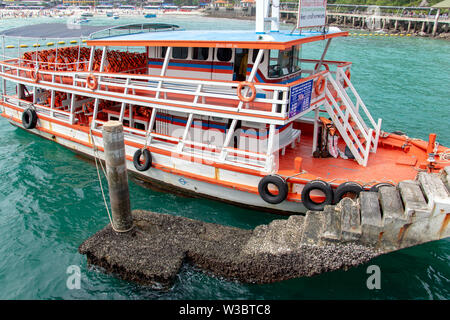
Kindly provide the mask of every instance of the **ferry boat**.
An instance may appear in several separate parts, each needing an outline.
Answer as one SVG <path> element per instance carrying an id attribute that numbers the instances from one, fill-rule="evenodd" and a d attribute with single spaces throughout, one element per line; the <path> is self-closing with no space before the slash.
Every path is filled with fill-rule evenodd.
<path id="1" fill-rule="evenodd" d="M 335 203 L 345 196 L 357 197 L 362 190 L 376 190 L 381 186 L 415 178 L 418 171 L 437 172 L 449 163 L 449 149 L 438 144 L 433 133 L 427 141 L 411 138 L 401 133 L 389 133 L 381 130 L 382 119 L 375 120 L 351 81 L 351 62 L 325 59 L 331 41 L 349 34 L 337 28 L 303 29 L 285 31 L 279 30 L 279 1 L 273 0 L 270 30 L 265 29 L 266 12 L 257 6 L 256 31 L 184 30 L 175 25 L 157 23 L 121 26 L 99 30 L 92 26 L 63 30 L 66 37 L 80 37 L 77 45 L 54 48 L 8 49 L 9 36 L 19 38 L 32 35 L 31 27 L 37 37 L 50 38 L 49 29 L 39 26 L 17 28 L 3 32 L 3 59 L 0 63 L 2 80 L 1 115 L 12 124 L 83 154 L 103 158 L 102 126 L 111 119 L 124 123 L 127 169 L 141 179 L 168 188 L 243 206 L 287 214 L 323 209 L 325 205 Z M 301 54 L 308 49 L 308 44 L 317 41 L 327 42 L 322 55 L 316 59 L 304 59 Z"/>

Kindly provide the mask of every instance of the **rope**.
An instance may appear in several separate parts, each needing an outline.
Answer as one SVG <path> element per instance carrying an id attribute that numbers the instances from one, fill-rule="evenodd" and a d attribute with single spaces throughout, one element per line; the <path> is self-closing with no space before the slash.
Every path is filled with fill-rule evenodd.
<path id="1" fill-rule="evenodd" d="M 449 149 L 445 150 L 445 151 L 438 154 L 440 158 L 441 161 L 450 162 L 450 149 Z"/>
<path id="2" fill-rule="evenodd" d="M 93 136 L 92 134 L 92 130 L 91 125 L 89 129 L 89 134 L 91 138 L 93 146 L 94 154 L 94 158 L 96 166 L 97 174 L 103 199 L 107 213 L 112 229 L 116 232 L 117 232 L 121 233 L 130 231 L 133 227 L 133 226 L 127 230 L 119 230 L 115 228 L 112 219 L 109 208 L 107 203 L 105 194 L 99 168 L 98 163 L 99 162 L 104 175 L 107 177 L 105 168 L 104 167 L 99 156 L 98 155 L 98 149 L 96 145 L 95 146 L 95 141 Z"/>

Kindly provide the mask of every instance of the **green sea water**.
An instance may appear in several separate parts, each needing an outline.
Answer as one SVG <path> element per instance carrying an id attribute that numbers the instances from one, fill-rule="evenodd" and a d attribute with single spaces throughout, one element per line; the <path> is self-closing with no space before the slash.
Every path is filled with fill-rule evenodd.
<path id="1" fill-rule="evenodd" d="M 378 257 L 367 264 L 345 271 L 332 272 L 308 278 L 295 279 L 267 285 L 242 284 L 217 278 L 185 264 L 171 289 L 163 292 L 123 281 L 96 268 L 87 266 L 85 257 L 76 252 L 81 242 L 109 223 L 102 199 L 95 165 L 63 147 L 14 127 L 1 117 L 0 129 L 0 299 L 450 299 L 450 239 L 441 240 Z M 333 40 L 327 59 L 352 61 L 352 81 L 375 118 L 383 117 L 383 131 L 402 130 L 412 137 L 427 139 L 428 132 L 435 132 L 441 145 L 450 146 L 450 43 L 442 40 L 405 37 L 349 37 Z M 155 191 L 142 187 L 137 181 L 129 180 L 132 209 L 144 209 L 248 229 L 281 218 L 271 214 L 248 210 L 209 200 L 186 197 Z M 157 19 L 157 21 L 176 23 L 187 29 L 252 29 L 254 22 L 222 19 L 171 16 Z M 366 285 L 368 265 L 377 264 L 381 271 L 381 290 L 369 290 Z M 66 285 L 67 268 L 72 265 L 80 266 L 82 277 L 80 289 L 69 290 Z M 2 20 L 0 29 L 41 22 L 64 21 L 60 19 L 41 18 L 37 19 Z M 318 58 L 326 43 L 304 45 L 303 57 Z M 114 24 L 119 21 L 104 18 L 93 20 L 92 24 Z M 137 22 L 137 18 L 121 18 L 120 23 Z"/>

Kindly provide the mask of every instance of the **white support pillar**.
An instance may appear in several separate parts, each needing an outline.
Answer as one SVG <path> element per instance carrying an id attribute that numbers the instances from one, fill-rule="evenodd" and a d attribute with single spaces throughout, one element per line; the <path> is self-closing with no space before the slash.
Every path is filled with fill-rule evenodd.
<path id="1" fill-rule="evenodd" d="M 314 153 L 317 148 L 318 139 L 319 125 L 319 108 L 316 108 L 314 111 L 314 124 L 313 135 L 313 139 L 312 154 Z"/>
<path id="2" fill-rule="evenodd" d="M 264 26 L 264 2 L 267 0 L 256 0 L 256 8 L 255 29 L 257 30 L 255 30 L 257 34 L 263 34 L 265 33 Z"/>
<path id="3" fill-rule="evenodd" d="M 88 71 L 92 71 L 94 57 L 95 55 L 95 48 L 97 47 L 93 46 L 92 45 L 91 49 L 89 61 L 88 67 Z"/>
<path id="4" fill-rule="evenodd" d="M 91 129 L 95 129 L 96 126 L 95 123 L 97 116 L 98 112 L 99 98 L 95 98 L 93 114 L 91 126 Z M 94 139 L 94 137 L 91 138 Z"/>
<path id="5" fill-rule="evenodd" d="M 123 123 L 124 113 L 125 113 L 126 103 L 122 101 L 120 114 L 119 119 L 119 121 Z M 124 94 L 125 96 L 128 92 L 128 86 L 130 83 L 130 78 L 127 78 L 125 85 Z"/>
<path id="6" fill-rule="evenodd" d="M 280 0 L 272 0 L 272 10 L 271 17 L 272 15 L 271 28 L 271 32 L 277 32 L 279 31 L 279 27 L 280 9 Z"/>
<path id="7" fill-rule="evenodd" d="M 273 170 L 274 166 L 273 160 L 274 160 L 273 154 L 274 152 L 275 134 L 276 128 L 274 124 L 269 125 L 269 132 L 267 149 L 266 156 L 267 156 L 266 161 L 266 167 L 267 171 L 271 172 Z"/>
<path id="8" fill-rule="evenodd" d="M 226 149 L 229 145 L 234 134 L 235 128 L 237 124 L 237 119 L 233 119 L 229 129 L 226 135 L 225 141 L 223 147 L 221 151 L 220 160 L 223 161 L 224 161 L 227 155 L 227 153 Z"/>
<path id="9" fill-rule="evenodd" d="M 325 57 L 327 52 L 332 39 L 331 37 L 327 42 L 321 57 L 316 70 L 314 70 L 314 73 L 317 73 L 320 69 L 323 63 L 323 61 Z"/>
<path id="10" fill-rule="evenodd" d="M 147 138 L 145 144 L 147 146 L 149 146 L 151 144 L 152 138 L 151 132 L 152 132 L 153 127 L 155 123 L 156 118 L 156 114 L 158 110 L 159 109 L 153 108 L 152 110 L 151 117 L 149 123 L 149 125 L 147 131 Z"/>
<path id="11" fill-rule="evenodd" d="M 109 47 L 105 46 L 103 48 L 101 60 L 100 69 L 99 71 L 102 72 L 104 71 L 104 66 L 106 58 L 107 52 L 107 48 Z"/>
<path id="12" fill-rule="evenodd" d="M 55 92 L 52 88 L 51 90 L 51 103 L 50 107 L 52 111 L 51 112 L 51 117 L 54 117 L 54 113 L 53 111 L 55 104 Z"/>
<path id="13" fill-rule="evenodd" d="M 70 106 L 70 124 L 74 124 L 74 119 L 75 105 L 74 107 L 75 103 L 75 94 L 72 93 L 71 95 Z"/>
<path id="14" fill-rule="evenodd" d="M 186 141 L 189 131 L 190 128 L 192 124 L 193 120 L 193 113 L 189 114 L 188 120 L 184 131 L 183 134 L 182 139 L 177 146 L 177 150 L 178 152 L 182 152 L 184 145 L 184 141 Z"/>
<path id="15" fill-rule="evenodd" d="M 247 80 L 249 82 L 253 82 L 254 78 L 256 74 L 261 61 L 262 61 L 264 55 L 264 51 L 266 50 L 260 49 L 259 48 L 258 54 L 255 61 L 249 76 Z M 244 104 L 241 100 L 238 105 L 238 110 L 240 110 Z M 248 90 L 248 88 L 247 87 L 244 91 L 244 97 L 247 96 Z"/>
<path id="16" fill-rule="evenodd" d="M 166 54 L 164 60 L 164 61 L 160 75 L 161 77 L 165 76 L 166 72 L 169 62 L 171 54 L 172 48 L 173 47 L 167 47 Z M 155 98 L 158 99 L 160 94 L 159 90 L 162 88 L 162 84 L 163 80 L 161 79 L 158 84 L 157 89 L 158 90 L 156 93 Z"/>

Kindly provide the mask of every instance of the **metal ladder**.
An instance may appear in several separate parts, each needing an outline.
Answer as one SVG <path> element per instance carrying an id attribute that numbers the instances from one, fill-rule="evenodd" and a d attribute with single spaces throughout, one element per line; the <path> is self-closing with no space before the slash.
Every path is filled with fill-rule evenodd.
<path id="1" fill-rule="evenodd" d="M 330 72 L 325 76 L 328 84 L 325 87 L 325 95 L 326 97 L 325 108 L 343 139 L 358 163 L 363 166 L 367 166 L 370 152 L 376 153 L 381 127 L 381 119 L 376 123 L 350 81 L 350 80 L 341 68 L 338 68 L 335 80 Z M 355 101 L 352 100 L 344 87 L 344 83 L 353 95 Z M 360 109 L 364 112 L 368 120 L 369 124 L 365 121 L 360 113 Z M 332 90 L 336 93 L 333 97 Z"/>

